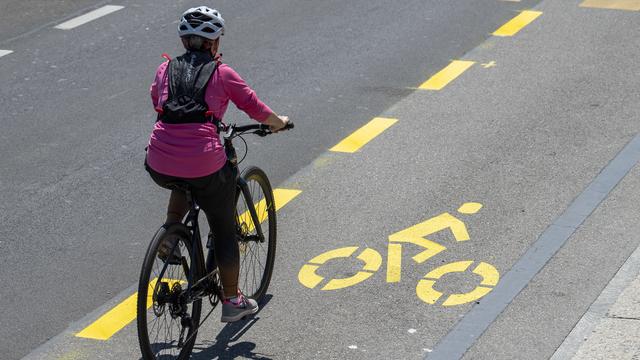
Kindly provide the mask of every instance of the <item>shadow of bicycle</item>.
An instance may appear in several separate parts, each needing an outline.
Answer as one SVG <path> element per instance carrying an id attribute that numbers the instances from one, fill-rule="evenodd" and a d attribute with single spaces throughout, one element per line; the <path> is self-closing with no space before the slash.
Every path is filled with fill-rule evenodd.
<path id="1" fill-rule="evenodd" d="M 256 322 L 260 320 L 260 313 L 271 299 L 273 295 L 267 294 L 260 303 L 260 310 L 252 317 L 248 319 L 226 324 L 218 334 L 213 342 L 205 340 L 207 338 L 206 334 L 199 333 L 198 336 L 202 341 L 194 347 L 191 358 L 195 360 L 204 360 L 219 359 L 223 360 L 230 359 L 243 358 L 265 360 L 271 360 L 271 358 L 255 352 L 256 344 L 251 342 L 245 341 L 236 343 Z M 230 346 L 230 342 L 235 344 Z"/>

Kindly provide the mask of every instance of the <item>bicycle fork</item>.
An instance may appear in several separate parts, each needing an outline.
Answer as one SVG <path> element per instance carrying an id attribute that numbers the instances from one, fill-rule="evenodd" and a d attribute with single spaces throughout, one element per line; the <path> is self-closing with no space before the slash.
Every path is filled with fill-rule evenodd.
<path id="1" fill-rule="evenodd" d="M 253 200 L 246 181 L 240 177 L 238 179 L 238 185 L 243 194 L 246 201 L 247 207 L 256 231 L 259 242 L 264 242 L 265 240 L 263 232 L 261 226 L 261 221 L 258 216 L 254 205 Z M 265 203 L 266 201 L 266 193 L 265 195 Z"/>

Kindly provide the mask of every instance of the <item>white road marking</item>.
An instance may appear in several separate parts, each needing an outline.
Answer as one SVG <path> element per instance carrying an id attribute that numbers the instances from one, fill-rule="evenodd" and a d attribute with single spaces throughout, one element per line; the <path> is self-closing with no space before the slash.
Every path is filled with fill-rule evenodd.
<path id="1" fill-rule="evenodd" d="M 2 57 L 9 54 L 13 53 L 13 51 L 9 50 L 0 50 L 0 57 Z"/>
<path id="2" fill-rule="evenodd" d="M 111 5 L 107 5 L 102 7 L 85 14 L 77 17 L 55 26 L 55 28 L 65 30 L 69 30 L 99 18 L 124 8 L 124 6 Z"/>
<path id="3" fill-rule="evenodd" d="M 351 345 L 347 348 L 352 349 L 356 349 L 359 348 L 355 345 Z"/>
<path id="4" fill-rule="evenodd" d="M 413 334 L 417 332 L 417 330 L 415 329 L 410 329 L 407 331 L 411 334 Z"/>

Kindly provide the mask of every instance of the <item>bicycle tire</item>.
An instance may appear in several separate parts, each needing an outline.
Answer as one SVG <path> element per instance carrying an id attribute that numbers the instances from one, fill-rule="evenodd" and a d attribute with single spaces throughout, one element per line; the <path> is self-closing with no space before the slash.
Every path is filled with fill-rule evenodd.
<path id="1" fill-rule="evenodd" d="M 178 326 L 177 331 L 181 328 L 180 317 L 173 318 L 168 301 L 162 306 L 156 303 L 156 292 L 161 291 L 157 283 L 162 283 L 166 279 L 165 283 L 170 287 L 178 283 L 182 286 L 186 285 L 188 278 L 195 282 L 203 276 L 202 261 L 202 254 L 192 254 L 191 238 L 188 229 L 184 224 L 179 223 L 171 225 L 167 228 L 162 227 L 157 231 L 150 244 L 146 253 L 141 271 L 139 283 L 137 305 L 137 321 L 138 337 L 143 360 L 164 359 L 188 359 L 195 343 L 197 334 L 193 334 L 199 323 L 201 314 L 202 300 L 198 299 L 190 305 L 190 313 L 192 325 L 183 339 L 191 339 L 180 348 L 170 344 L 177 343 L 178 338 L 167 343 L 167 339 L 158 339 L 161 325 L 157 312 L 163 307 L 165 308 L 160 312 L 169 328 L 164 330 L 169 337 L 173 336 L 173 326 L 176 321 Z M 188 254 L 188 271 L 193 273 L 191 277 L 186 274 L 179 279 L 171 267 L 181 268 L 184 272 L 184 265 L 169 265 L 165 271 L 165 275 L 161 280 L 153 282 L 153 276 L 157 277 L 164 266 L 164 262 L 158 256 L 158 250 L 161 243 L 167 237 L 175 237 L 183 259 L 185 250 Z M 148 315 L 155 316 L 156 335 L 152 344 L 150 333 L 154 331 L 154 325 L 149 328 Z M 149 291 L 153 287 L 153 303 L 149 306 Z M 156 275 L 152 272 L 157 269 Z"/>
<path id="2" fill-rule="evenodd" d="M 240 254 L 240 267 L 238 283 L 245 296 L 252 298 L 260 302 L 266 293 L 271 280 L 274 265 L 276 248 L 276 229 L 277 223 L 274 197 L 271 185 L 266 174 L 259 167 L 252 166 L 243 171 L 242 178 L 246 181 L 250 195 L 248 199 L 238 186 L 239 195 L 236 204 L 236 223 L 239 234 L 238 238 Z M 251 218 L 248 214 L 248 203 L 254 204 L 258 217 L 262 220 L 261 227 L 265 238 L 263 243 L 256 241 L 247 241 L 247 236 L 257 234 Z M 264 255 L 264 261 L 260 262 L 261 254 Z M 262 268 L 256 269 L 256 264 Z M 256 280 L 256 274 L 260 278 Z"/>

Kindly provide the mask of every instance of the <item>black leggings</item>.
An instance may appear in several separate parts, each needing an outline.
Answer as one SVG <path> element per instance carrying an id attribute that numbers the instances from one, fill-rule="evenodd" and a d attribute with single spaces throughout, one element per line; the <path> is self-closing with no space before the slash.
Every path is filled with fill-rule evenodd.
<path id="1" fill-rule="evenodd" d="M 211 267 L 215 260 L 220 270 L 220 276 L 226 297 L 236 296 L 237 291 L 239 268 L 239 252 L 238 243 L 235 238 L 235 208 L 236 186 L 234 171 L 228 163 L 221 169 L 208 176 L 197 178 L 179 178 L 158 173 L 152 169 L 145 162 L 145 167 L 156 184 L 167 189 L 168 183 L 180 181 L 191 185 L 192 193 L 197 203 L 205 213 L 213 234 L 215 259 L 210 250 L 207 259 L 207 270 Z M 171 203 L 177 197 L 185 195 L 172 190 L 172 198 L 168 211 L 175 213 L 182 211 L 180 218 L 185 215 L 188 209 L 185 205 L 183 209 L 172 209 Z M 186 197 L 184 201 L 186 206 Z"/>

